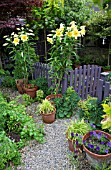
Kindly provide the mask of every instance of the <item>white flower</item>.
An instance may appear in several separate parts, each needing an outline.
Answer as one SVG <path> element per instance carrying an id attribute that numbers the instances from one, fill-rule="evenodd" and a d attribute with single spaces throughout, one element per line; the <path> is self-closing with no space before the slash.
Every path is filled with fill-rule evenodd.
<path id="1" fill-rule="evenodd" d="M 8 41 L 10 41 L 10 39 L 8 38 L 5 39 Z"/>
<path id="2" fill-rule="evenodd" d="M 29 29 L 30 32 L 33 32 L 33 30 Z"/>
<path id="3" fill-rule="evenodd" d="M 85 29 L 86 26 L 82 26 L 79 28 L 84 29 Z"/>
<path id="4" fill-rule="evenodd" d="M 21 52 L 21 56 L 23 57 L 23 52 Z"/>
<path id="5" fill-rule="evenodd" d="M 34 36 L 34 34 L 32 33 L 27 33 L 25 34 Z"/>
<path id="6" fill-rule="evenodd" d="M 18 35 L 16 34 L 14 34 L 14 38 L 18 37 Z"/>
<path id="7" fill-rule="evenodd" d="M 17 30 L 20 30 L 20 28 L 17 28 Z"/>
<path id="8" fill-rule="evenodd" d="M 4 43 L 3 46 L 7 46 L 8 44 L 9 43 Z"/>
<path id="9" fill-rule="evenodd" d="M 7 38 L 9 36 L 6 35 L 2 38 Z"/>
<path id="10" fill-rule="evenodd" d="M 60 26 L 60 28 L 64 28 L 64 24 L 61 23 Z"/>
<path id="11" fill-rule="evenodd" d="M 16 33 L 12 32 L 11 35 L 14 35 Z"/>

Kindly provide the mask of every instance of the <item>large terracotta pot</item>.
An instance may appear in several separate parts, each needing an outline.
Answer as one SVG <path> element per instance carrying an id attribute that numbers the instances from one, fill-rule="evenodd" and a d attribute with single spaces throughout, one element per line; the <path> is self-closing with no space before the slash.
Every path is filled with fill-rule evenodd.
<path id="1" fill-rule="evenodd" d="M 56 98 L 62 98 L 62 94 L 51 94 L 46 97 L 47 100 L 52 100 Z"/>
<path id="2" fill-rule="evenodd" d="M 24 94 L 23 83 L 24 85 L 24 79 L 16 79 L 15 82 L 16 82 L 16 86 L 20 94 Z"/>
<path id="3" fill-rule="evenodd" d="M 110 162 L 111 164 L 111 153 L 110 153 L 103 155 L 96 154 L 90 151 L 86 148 L 84 144 L 83 143 L 83 148 L 86 153 L 86 156 L 88 160 L 92 167 L 93 166 L 95 169 L 98 165 L 98 167 L 102 168 L 102 164 L 105 163 L 106 165 L 107 166 Z M 97 130 L 95 130 L 97 134 L 98 133 L 100 132 L 105 135 L 106 135 L 109 140 L 111 140 L 111 135 L 103 131 Z M 83 141 L 87 140 L 89 138 L 90 134 L 90 132 L 86 133 L 83 137 Z"/>
<path id="4" fill-rule="evenodd" d="M 41 113 L 42 115 L 43 122 L 49 124 L 54 122 L 55 121 L 55 117 L 56 109 L 54 111 L 48 114 L 45 114 Z"/>
<path id="5" fill-rule="evenodd" d="M 35 98 L 36 96 L 36 92 L 38 89 L 37 85 L 36 87 L 35 85 L 32 89 L 31 86 L 31 84 L 26 85 L 29 87 L 25 87 L 24 85 L 24 90 L 26 93 L 27 94 L 32 98 Z"/>

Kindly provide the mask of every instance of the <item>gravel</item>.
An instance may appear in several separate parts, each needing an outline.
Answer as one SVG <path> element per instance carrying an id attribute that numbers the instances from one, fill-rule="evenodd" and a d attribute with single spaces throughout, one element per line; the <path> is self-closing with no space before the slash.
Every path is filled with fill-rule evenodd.
<path id="1" fill-rule="evenodd" d="M 29 142 L 29 145 L 25 147 L 21 150 L 22 160 L 22 164 L 17 167 L 17 170 L 73 170 L 71 169 L 76 170 L 75 166 L 72 164 L 71 163 L 69 159 L 69 155 L 71 155 L 71 153 L 68 148 L 68 143 L 66 139 L 65 132 L 67 127 L 66 122 L 68 123 L 69 122 L 74 119 L 75 119 L 75 116 L 71 117 L 73 118 L 67 119 L 57 119 L 56 121 L 51 124 L 45 124 L 44 122 L 45 136 L 46 141 L 44 144 L 40 144 L 36 142 L 38 141 L 33 140 Z M 34 117 L 35 123 L 43 123 L 41 115 L 39 115 L 35 114 L 37 103 L 33 103 L 33 104 L 27 107 L 27 109 L 28 113 Z M 2 91 L 6 97 L 7 95 L 12 100 L 16 96 L 20 94 L 18 92 L 11 89 L 2 89 Z M 90 170 L 84 159 L 80 162 L 83 163 L 85 166 L 86 167 L 82 166 L 82 170 L 86 170 L 84 169 Z"/>

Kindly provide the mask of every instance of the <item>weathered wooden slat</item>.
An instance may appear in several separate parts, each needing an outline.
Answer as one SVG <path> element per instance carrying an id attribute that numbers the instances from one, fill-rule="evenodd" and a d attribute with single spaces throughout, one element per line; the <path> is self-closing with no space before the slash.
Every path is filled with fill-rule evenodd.
<path id="1" fill-rule="evenodd" d="M 64 73 L 64 76 L 62 82 L 62 94 L 64 94 L 67 88 L 68 84 L 68 73 Z"/>
<path id="2" fill-rule="evenodd" d="M 91 95 L 95 96 L 96 95 L 97 83 L 97 78 L 98 70 L 97 66 L 95 66 L 94 73 L 94 78 L 93 89 L 92 90 L 93 94 Z"/>
<path id="3" fill-rule="evenodd" d="M 81 96 L 81 91 L 82 83 L 81 85 L 82 81 L 82 66 L 80 66 L 79 70 L 78 68 L 79 72 L 78 77 L 79 75 L 78 80 L 78 95 Z"/>
<path id="4" fill-rule="evenodd" d="M 99 100 L 102 100 L 103 98 L 103 80 L 101 79 L 99 79 L 98 86 L 99 86 L 97 96 Z"/>
<path id="5" fill-rule="evenodd" d="M 69 85 L 72 86 L 73 86 L 73 80 L 74 72 L 75 71 L 71 70 L 69 72 L 69 82 L 70 80 Z"/>
<path id="6" fill-rule="evenodd" d="M 86 65 L 84 65 L 83 70 L 82 85 L 82 96 L 81 96 L 83 100 L 85 97 L 85 91 L 86 87 L 85 83 L 86 75 Z"/>
<path id="7" fill-rule="evenodd" d="M 87 73 L 86 77 L 87 77 L 86 85 L 86 89 L 85 98 L 87 98 L 87 96 L 89 93 L 89 86 L 90 74 L 90 65 L 88 65 L 87 68 Z"/>
<path id="8" fill-rule="evenodd" d="M 90 86 L 89 91 L 89 93 L 92 97 L 92 91 L 94 79 L 94 65 L 92 65 L 91 69 L 91 73 L 89 85 Z"/>
<path id="9" fill-rule="evenodd" d="M 75 68 L 74 73 L 74 89 L 77 93 L 78 92 L 78 88 L 77 79 L 78 74 L 77 76 L 78 70 L 78 68 Z"/>
<path id="10" fill-rule="evenodd" d="M 104 90 L 103 99 L 104 99 L 109 96 L 110 87 L 110 83 L 109 82 L 105 82 Z"/>

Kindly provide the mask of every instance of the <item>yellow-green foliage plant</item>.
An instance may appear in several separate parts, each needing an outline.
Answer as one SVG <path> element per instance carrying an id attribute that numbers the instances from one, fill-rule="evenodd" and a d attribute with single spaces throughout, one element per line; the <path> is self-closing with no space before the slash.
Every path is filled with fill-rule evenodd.
<path id="1" fill-rule="evenodd" d="M 102 127 L 102 129 L 108 129 L 110 133 L 111 131 L 111 102 L 110 102 L 106 104 L 104 104 L 106 103 L 102 104 L 103 108 L 103 111 L 107 114 L 105 114 L 101 117 L 105 118 L 101 121 Z"/>

